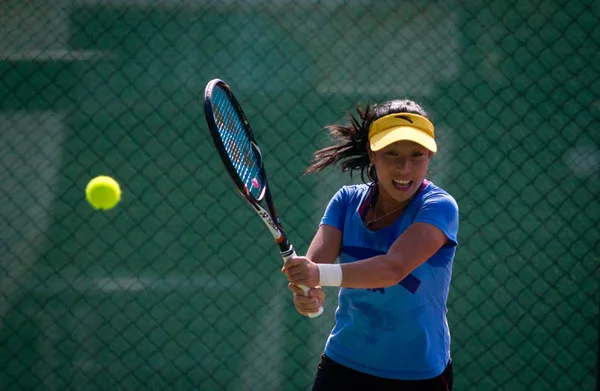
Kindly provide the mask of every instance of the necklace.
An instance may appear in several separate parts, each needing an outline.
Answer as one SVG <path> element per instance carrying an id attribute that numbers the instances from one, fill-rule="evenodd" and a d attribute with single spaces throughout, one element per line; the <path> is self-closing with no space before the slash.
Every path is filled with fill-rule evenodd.
<path id="1" fill-rule="evenodd" d="M 404 204 L 397 208 L 383 215 L 384 216 L 377 217 L 376 213 L 376 208 L 373 204 L 369 205 L 373 207 L 373 219 L 372 219 L 364 224 L 368 227 L 375 223 L 392 214 L 400 210 L 406 206 L 406 204 Z"/>

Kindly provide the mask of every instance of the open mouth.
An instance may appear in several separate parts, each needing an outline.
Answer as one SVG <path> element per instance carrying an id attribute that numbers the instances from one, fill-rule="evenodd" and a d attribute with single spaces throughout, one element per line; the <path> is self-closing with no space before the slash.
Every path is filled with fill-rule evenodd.
<path id="1" fill-rule="evenodd" d="M 412 185 L 413 181 L 411 180 L 398 180 L 392 179 L 392 182 L 395 188 L 399 190 L 405 190 L 409 189 Z"/>

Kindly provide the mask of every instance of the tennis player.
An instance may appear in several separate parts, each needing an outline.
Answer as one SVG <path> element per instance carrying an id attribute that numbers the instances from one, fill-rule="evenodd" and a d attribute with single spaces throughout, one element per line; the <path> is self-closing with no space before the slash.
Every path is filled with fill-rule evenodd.
<path id="1" fill-rule="evenodd" d="M 430 160 L 437 150 L 433 125 L 425 111 L 415 102 L 408 100 L 395 100 L 363 109 L 357 107 L 358 117 L 350 114 L 350 124 L 327 126 L 338 144 L 317 151 L 307 172 L 317 172 L 331 165 L 340 164 L 342 171 L 360 171 L 364 184 L 344 186 L 331 199 L 305 257 L 298 256 L 287 261 L 282 269 L 288 278 L 297 311 L 305 315 L 316 310 L 323 304 L 324 296 L 321 286 L 340 286 L 334 327 L 328 339 L 316 372 L 312 391 L 335 390 L 435 390 L 452 391 L 453 373 L 450 352 L 450 336 L 446 315 L 446 306 L 457 240 L 458 222 L 458 206 L 451 195 L 425 178 Z M 312 287 L 307 298 L 296 285 Z"/>

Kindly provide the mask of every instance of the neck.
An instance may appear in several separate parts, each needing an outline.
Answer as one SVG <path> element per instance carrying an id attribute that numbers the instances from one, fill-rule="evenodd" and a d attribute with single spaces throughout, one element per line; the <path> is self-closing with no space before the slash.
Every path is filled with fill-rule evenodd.
<path id="1" fill-rule="evenodd" d="M 397 218 L 402 212 L 410 201 L 410 199 L 395 205 L 392 202 L 392 206 L 388 208 L 383 205 L 388 201 L 383 200 L 379 194 L 370 205 L 373 211 L 373 215 L 371 219 L 365 223 L 367 227 L 373 226 L 374 224 L 387 218 Z M 382 205 L 381 206 L 378 213 L 378 205 Z"/>
<path id="2" fill-rule="evenodd" d="M 404 209 L 408 205 L 409 200 L 399 203 L 388 203 L 382 199 L 378 199 L 376 203 L 373 205 L 374 215 L 381 219 L 385 217 L 393 215 L 398 212 Z"/>
<path id="3" fill-rule="evenodd" d="M 391 199 L 385 199 L 382 194 L 379 184 L 377 183 L 373 196 L 370 202 L 370 206 L 375 210 L 375 207 L 379 209 L 377 213 L 378 215 L 382 215 L 386 213 L 389 213 L 394 210 L 401 209 L 409 204 L 411 200 L 415 198 L 426 185 L 428 183 L 426 179 L 424 179 L 417 191 L 409 198 L 407 200 L 398 202 L 398 201 Z"/>
<path id="4" fill-rule="evenodd" d="M 392 211 L 401 209 L 409 203 L 410 199 L 405 201 L 400 202 L 394 201 L 390 201 L 386 200 L 379 196 L 373 206 L 376 209 L 378 209 L 378 214 L 382 215 L 386 213 L 391 213 Z"/>

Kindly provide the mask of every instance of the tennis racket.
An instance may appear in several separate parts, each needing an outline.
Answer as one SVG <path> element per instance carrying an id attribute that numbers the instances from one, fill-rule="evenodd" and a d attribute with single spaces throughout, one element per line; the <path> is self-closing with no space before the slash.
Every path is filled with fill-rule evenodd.
<path id="1" fill-rule="evenodd" d="M 223 81 L 219 79 L 213 79 L 206 86 L 204 98 L 204 111 L 209 130 L 218 153 L 228 173 L 240 194 L 246 199 L 267 226 L 278 246 L 281 255 L 284 261 L 296 256 L 295 250 L 282 229 L 279 218 L 272 199 L 263 162 L 262 154 L 249 123 L 240 105 L 229 86 Z M 323 312 L 322 306 L 317 312 L 309 314 L 310 318 L 318 316 Z M 307 294 L 309 289 L 305 286 L 299 286 Z"/>

